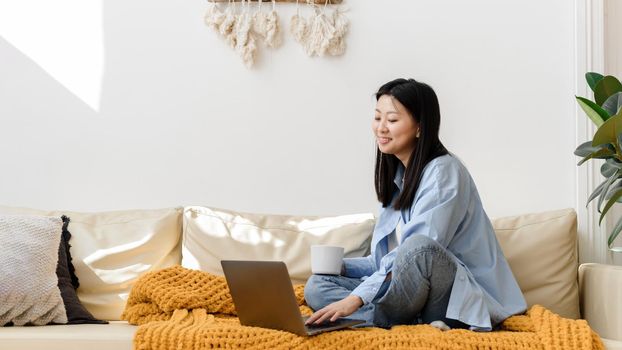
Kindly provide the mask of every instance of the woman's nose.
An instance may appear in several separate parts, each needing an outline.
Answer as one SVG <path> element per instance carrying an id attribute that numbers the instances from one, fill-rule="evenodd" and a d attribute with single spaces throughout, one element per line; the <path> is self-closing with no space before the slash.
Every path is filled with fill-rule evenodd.
<path id="1" fill-rule="evenodd" d="M 383 133 L 387 131 L 386 124 L 385 122 L 381 121 L 379 121 L 376 129 L 378 133 Z"/>

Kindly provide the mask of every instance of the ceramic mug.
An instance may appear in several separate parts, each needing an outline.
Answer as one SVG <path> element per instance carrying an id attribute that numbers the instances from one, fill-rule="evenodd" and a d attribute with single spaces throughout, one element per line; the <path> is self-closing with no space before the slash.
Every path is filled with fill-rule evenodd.
<path id="1" fill-rule="evenodd" d="M 313 274 L 317 274 L 340 275 L 344 254 L 344 247 L 321 245 L 311 245 L 311 270 Z"/>

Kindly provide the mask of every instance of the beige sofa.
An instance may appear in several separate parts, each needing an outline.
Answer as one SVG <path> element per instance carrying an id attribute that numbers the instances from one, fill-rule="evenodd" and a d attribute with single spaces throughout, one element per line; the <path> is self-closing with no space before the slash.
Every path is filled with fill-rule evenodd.
<path id="1" fill-rule="evenodd" d="M 64 214 L 71 218 L 69 229 L 73 236 L 71 240 L 73 261 L 80 283 L 78 295 L 83 305 L 96 317 L 110 321 L 109 325 L 62 325 L 31 327 L 0 327 L 0 349 L 117 349 L 132 349 L 132 339 L 136 327 L 119 320 L 132 285 L 143 273 L 176 264 L 213 273 L 221 273 L 219 261 L 225 259 L 281 260 L 286 261 L 293 283 L 303 282 L 310 274 L 309 261 L 309 246 L 313 244 L 344 245 L 347 256 L 361 256 L 367 253 L 374 222 L 373 214 L 360 214 L 325 217 L 249 214 L 197 206 L 178 208 L 91 213 L 40 210 L 0 206 L 0 214 L 28 214 L 58 216 Z M 500 243 L 529 305 L 540 304 L 565 317 L 578 318 L 582 315 L 601 336 L 607 348 L 622 350 L 622 268 L 588 263 L 578 267 L 576 239 L 576 213 L 571 209 L 492 219 Z"/>

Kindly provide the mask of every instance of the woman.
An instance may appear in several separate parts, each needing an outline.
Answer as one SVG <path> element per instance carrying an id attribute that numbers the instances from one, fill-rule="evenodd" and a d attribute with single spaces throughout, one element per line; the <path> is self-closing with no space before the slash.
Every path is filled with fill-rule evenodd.
<path id="1" fill-rule="evenodd" d="M 307 320 L 307 324 L 317 324 L 343 317 L 364 319 L 368 326 L 390 327 L 399 324 L 432 323 L 438 327 L 467 328 L 474 330 L 491 330 L 509 316 L 526 311 L 526 303 L 496 239 L 491 223 L 484 210 L 475 185 L 467 170 L 456 157 L 452 156 L 439 140 L 440 112 L 436 94 L 430 86 L 412 79 L 397 79 L 383 85 L 376 94 L 377 103 L 372 128 L 377 140 L 375 175 L 375 187 L 378 199 L 382 204 L 372 238 L 371 255 L 363 258 L 344 258 L 341 276 L 314 275 L 308 280 L 305 290 L 306 301 L 316 312 Z"/>

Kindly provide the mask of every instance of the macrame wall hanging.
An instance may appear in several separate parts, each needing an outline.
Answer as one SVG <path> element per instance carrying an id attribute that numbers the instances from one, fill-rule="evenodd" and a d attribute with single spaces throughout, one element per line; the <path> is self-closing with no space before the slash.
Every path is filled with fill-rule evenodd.
<path id="1" fill-rule="evenodd" d="M 278 48 L 283 40 L 281 27 L 276 8 L 276 2 L 296 2 L 296 13 L 291 17 L 289 31 L 296 42 L 302 46 L 304 52 L 309 56 L 338 56 L 344 54 L 346 48 L 345 39 L 349 26 L 349 20 L 344 16 L 345 11 L 337 7 L 330 12 L 327 8 L 329 4 L 341 4 L 342 0 L 306 0 L 307 5 L 301 5 L 298 0 L 207 0 L 213 3 L 209 8 L 205 16 L 205 24 L 216 31 L 240 57 L 246 66 L 250 69 L 254 64 L 260 42 L 269 48 Z M 266 12 L 262 6 L 263 1 L 271 1 L 271 9 Z M 307 17 L 302 14 L 305 6 L 311 14 Z M 220 3 L 226 3 L 226 8 L 222 10 Z M 256 5 L 250 4 L 257 1 Z"/>

